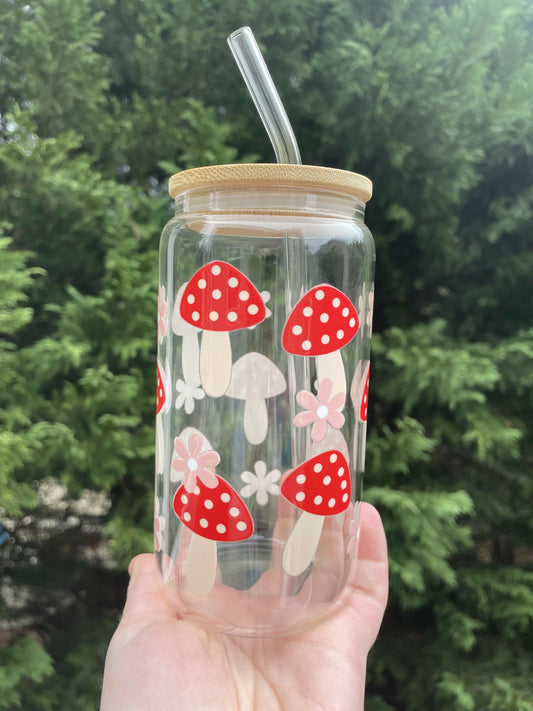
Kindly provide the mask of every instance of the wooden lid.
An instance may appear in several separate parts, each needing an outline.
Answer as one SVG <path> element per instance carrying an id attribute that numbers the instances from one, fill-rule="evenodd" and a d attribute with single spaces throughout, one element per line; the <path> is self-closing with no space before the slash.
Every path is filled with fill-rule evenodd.
<path id="1" fill-rule="evenodd" d="M 174 174 L 169 181 L 169 193 L 172 198 L 190 189 L 224 186 L 262 187 L 269 186 L 292 186 L 330 190 L 354 196 L 367 203 L 372 194 L 372 182 L 364 176 L 344 170 L 316 166 L 270 163 L 266 164 L 232 164 L 195 168 Z"/>

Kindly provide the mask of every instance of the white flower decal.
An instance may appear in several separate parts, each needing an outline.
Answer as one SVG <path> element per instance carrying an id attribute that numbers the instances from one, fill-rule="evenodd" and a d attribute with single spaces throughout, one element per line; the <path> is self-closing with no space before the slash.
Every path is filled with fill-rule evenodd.
<path id="1" fill-rule="evenodd" d="M 203 389 L 196 384 L 192 384 L 179 379 L 176 383 L 176 389 L 179 394 L 176 399 L 175 407 L 179 409 L 184 406 L 185 412 L 190 415 L 194 410 L 195 406 L 195 400 L 200 400 L 205 397 L 205 393 Z"/>
<path id="2" fill-rule="evenodd" d="M 263 506 L 268 503 L 268 495 L 279 496 L 280 489 L 277 483 L 282 473 L 278 470 L 273 470 L 267 473 L 267 467 L 264 461 L 259 460 L 254 465 L 255 474 L 251 472 L 247 471 L 242 472 L 241 479 L 247 484 L 240 491 L 241 497 L 249 497 L 256 493 L 256 500 L 259 505 Z"/>
<path id="3" fill-rule="evenodd" d="M 374 283 L 371 283 L 370 291 L 367 298 L 366 288 L 363 284 L 363 290 L 358 299 L 358 308 L 361 319 L 361 322 L 364 322 L 368 328 L 368 337 L 370 338 L 372 334 L 373 308 L 374 304 Z"/>

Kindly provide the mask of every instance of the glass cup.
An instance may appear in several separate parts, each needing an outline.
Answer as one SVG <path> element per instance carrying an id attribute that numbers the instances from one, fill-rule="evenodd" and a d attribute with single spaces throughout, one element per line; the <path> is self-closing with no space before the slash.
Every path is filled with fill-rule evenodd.
<path id="1" fill-rule="evenodd" d="M 368 178 L 345 171 L 309 166 L 258 164 L 205 167 L 181 172 L 170 178 L 170 194 L 175 200 L 175 215 L 164 228 L 161 239 L 158 323 L 155 522 L 154 539 L 160 570 L 181 614 L 208 629 L 246 637 L 286 635 L 313 626 L 342 606 L 346 580 L 356 562 L 359 521 L 358 507 L 364 469 L 375 251 L 372 237 L 363 220 L 372 185 Z"/>

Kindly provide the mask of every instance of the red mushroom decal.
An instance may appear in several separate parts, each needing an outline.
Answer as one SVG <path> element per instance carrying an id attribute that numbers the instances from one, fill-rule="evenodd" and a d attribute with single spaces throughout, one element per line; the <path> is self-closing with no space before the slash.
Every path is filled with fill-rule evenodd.
<path id="1" fill-rule="evenodd" d="M 361 437 L 360 453 L 359 460 L 359 470 L 363 472 L 365 464 L 366 431 L 367 423 L 368 400 L 369 388 L 369 377 L 370 361 L 358 363 L 350 389 L 350 393 L 355 412 L 356 422 L 354 429 L 354 452 L 357 453 L 358 445 L 358 437 Z"/>
<path id="2" fill-rule="evenodd" d="M 203 387 L 207 395 L 218 398 L 225 393 L 231 378 L 232 359 L 229 332 L 250 327 L 259 323 L 265 318 L 265 306 L 260 294 L 251 281 L 232 265 L 221 261 L 212 261 L 199 269 L 189 281 L 181 299 L 180 310 L 181 317 L 188 323 L 203 330 L 200 351 L 200 376 Z"/>
<path id="3" fill-rule="evenodd" d="M 209 488 L 198 478 L 193 492 L 188 492 L 183 484 L 176 492 L 173 502 L 174 511 L 183 524 L 192 531 L 186 562 L 186 578 L 191 591 L 198 595 L 206 595 L 211 589 L 215 580 L 217 564 L 217 541 L 234 542 L 249 538 L 253 533 L 253 521 L 244 503 L 235 490 L 223 479 L 217 475 L 217 486 Z"/>
<path id="4" fill-rule="evenodd" d="M 164 370 L 158 357 L 157 364 L 156 408 L 156 453 L 155 460 L 156 474 L 162 474 L 164 467 L 165 446 L 163 428 L 163 414 L 169 410 L 170 400 L 167 394 L 169 390 L 168 384 L 170 379 L 168 361 L 166 362 Z"/>
<path id="5" fill-rule="evenodd" d="M 281 492 L 284 497 L 302 511 L 287 541 L 283 556 L 283 567 L 286 573 L 292 576 L 296 576 L 304 572 L 314 557 L 320 538 L 325 516 L 343 512 L 349 506 L 351 491 L 351 484 L 349 468 L 344 456 L 337 450 L 329 450 L 311 458 L 291 471 L 281 485 Z"/>
<path id="6" fill-rule="evenodd" d="M 319 383 L 326 377 L 331 379 L 333 384 L 332 392 L 336 393 L 341 392 L 346 393 L 346 379 L 340 350 L 353 339 L 359 329 L 359 320 L 355 307 L 345 294 L 335 287 L 326 284 L 322 284 L 309 290 L 298 302 L 290 314 L 283 331 L 282 341 L 284 349 L 289 353 L 302 356 L 315 356 Z"/>

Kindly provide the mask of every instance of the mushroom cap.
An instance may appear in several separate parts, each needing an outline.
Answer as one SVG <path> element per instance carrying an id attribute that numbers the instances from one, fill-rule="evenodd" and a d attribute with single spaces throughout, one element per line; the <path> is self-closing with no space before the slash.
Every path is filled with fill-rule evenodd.
<path id="1" fill-rule="evenodd" d="M 223 479 L 217 475 L 218 483 L 214 488 L 207 488 L 199 478 L 193 493 L 188 493 L 183 485 L 179 487 L 174 497 L 173 504 L 174 511 L 180 520 L 193 532 L 203 537 L 211 540 L 227 542 L 245 540 L 253 534 L 253 522 L 249 512 L 244 503 L 235 490 Z"/>
<path id="2" fill-rule="evenodd" d="M 290 472 L 284 480 L 281 486 L 281 493 L 288 501 L 304 511 L 317 515 L 335 515 L 345 510 L 349 506 L 351 491 L 351 484 L 349 468 L 345 458 L 339 450 L 328 450 L 307 460 Z"/>
<path id="3" fill-rule="evenodd" d="M 257 352 L 251 352 L 245 354 L 234 363 L 232 370 L 232 375 L 230 383 L 225 395 L 238 399 L 246 400 L 263 399 L 279 395 L 287 389 L 286 381 L 280 369 L 267 357 Z"/>
<path id="4" fill-rule="evenodd" d="M 284 349 L 288 352 L 296 355 L 313 356 L 324 355 L 339 350 L 349 342 L 357 333 L 359 326 L 359 319 L 355 307 L 345 294 L 331 285 L 321 284 L 309 290 L 297 303 L 288 318 L 283 332 L 282 341 Z"/>
<path id="5" fill-rule="evenodd" d="M 158 357 L 157 362 L 157 375 L 156 398 L 156 416 L 166 407 L 167 401 L 166 384 L 168 381 L 167 374 L 162 367 Z"/>
<path id="6" fill-rule="evenodd" d="M 357 418 L 363 422 L 367 422 L 369 383 L 369 377 L 370 361 L 368 361 L 362 366 L 360 362 L 356 369 L 350 392 Z"/>
<path id="7" fill-rule="evenodd" d="M 184 282 L 178 290 L 174 304 L 171 322 L 172 329 L 175 334 L 179 336 L 191 335 L 200 332 L 200 328 L 192 325 L 183 319 L 180 312 L 181 301 L 182 301 L 184 292 L 187 286 L 188 282 Z"/>
<path id="8" fill-rule="evenodd" d="M 184 291 L 180 306 L 181 317 L 189 324 L 208 331 L 222 331 L 227 332 L 250 327 L 263 321 L 265 317 L 265 306 L 259 292 L 248 278 L 230 264 L 220 261 L 212 261 L 199 269 L 189 281 Z"/>

